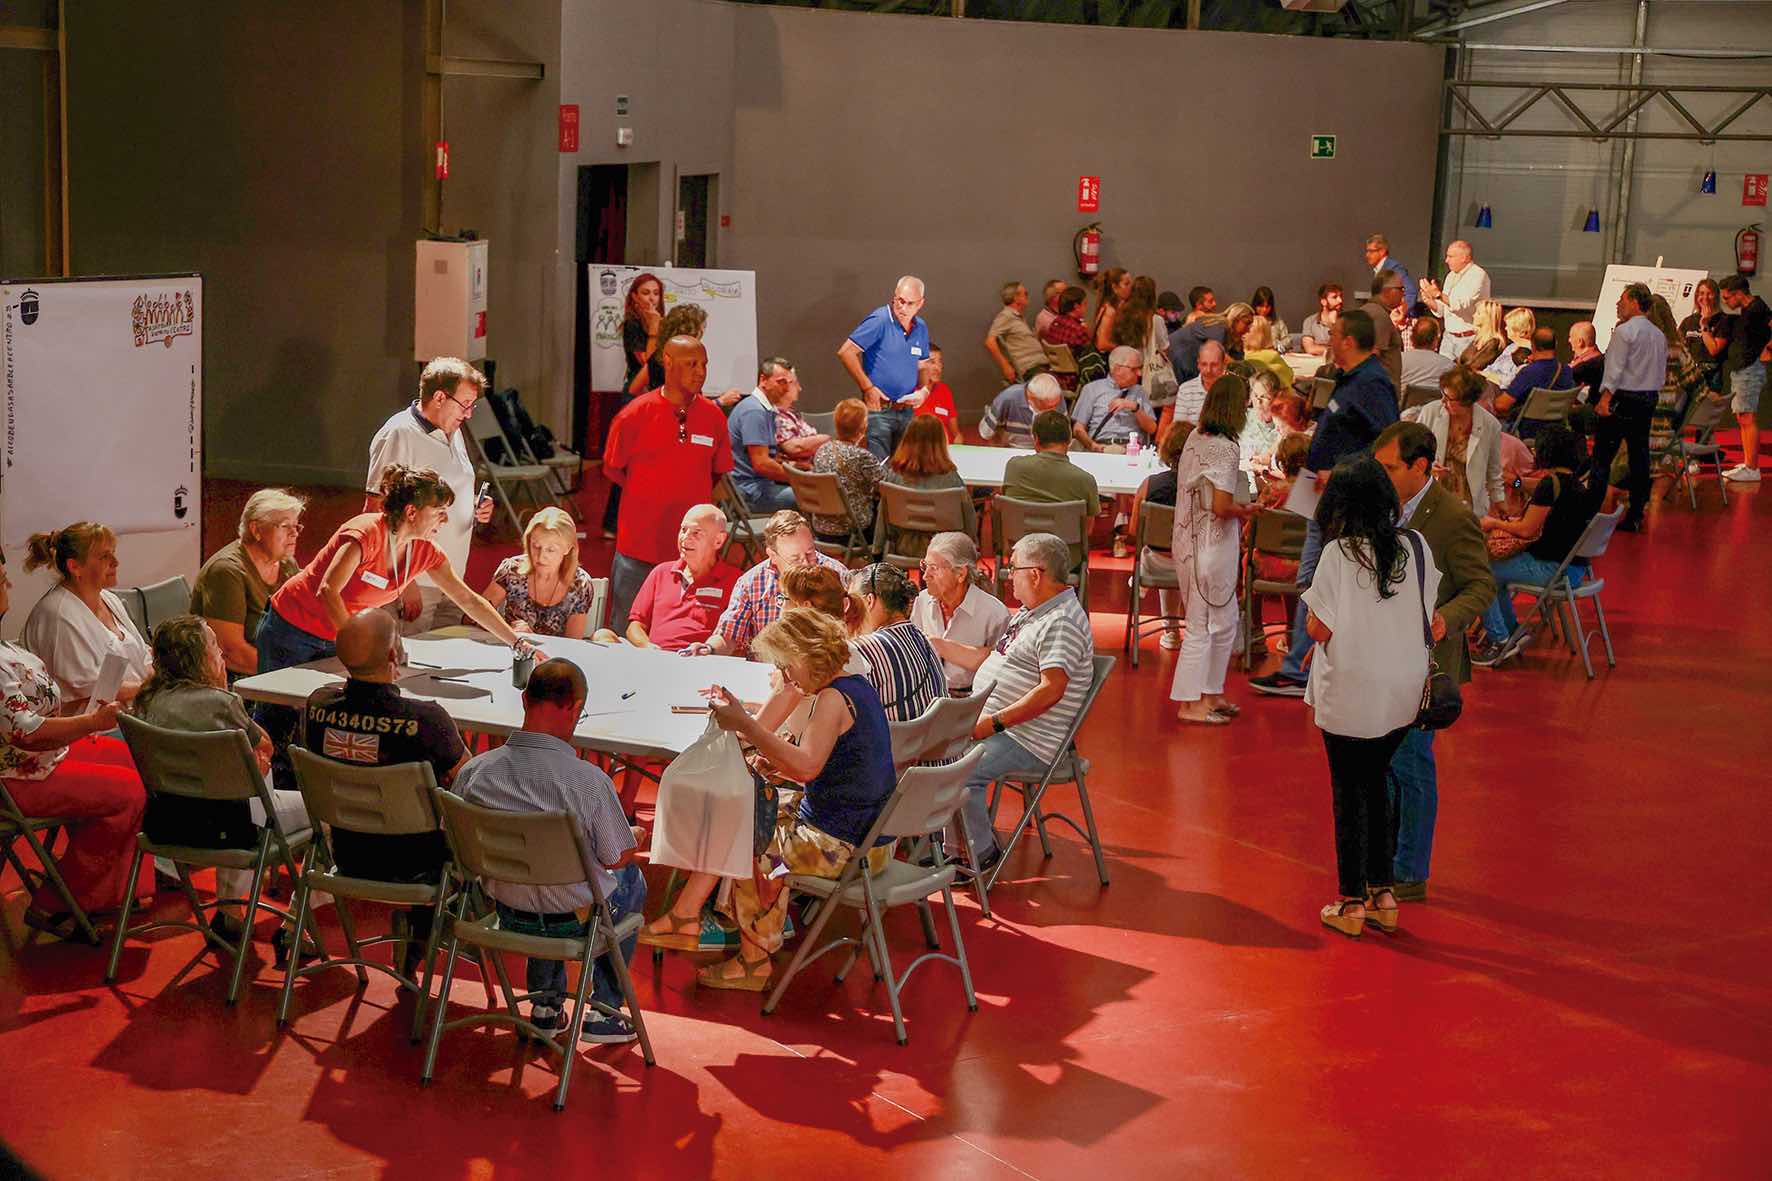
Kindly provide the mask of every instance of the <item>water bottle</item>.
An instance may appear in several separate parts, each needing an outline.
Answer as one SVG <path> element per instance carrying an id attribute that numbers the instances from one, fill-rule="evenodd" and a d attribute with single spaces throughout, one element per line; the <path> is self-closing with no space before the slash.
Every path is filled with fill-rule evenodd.
<path id="1" fill-rule="evenodd" d="M 1140 454 L 1142 445 L 1140 432 L 1135 431 L 1130 434 L 1127 444 L 1126 455 L 1130 458 L 1136 459 Z"/>

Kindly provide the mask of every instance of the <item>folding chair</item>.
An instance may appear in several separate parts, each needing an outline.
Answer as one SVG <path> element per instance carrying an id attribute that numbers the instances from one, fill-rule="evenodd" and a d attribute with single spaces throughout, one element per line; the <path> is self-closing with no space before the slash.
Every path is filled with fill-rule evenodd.
<path id="1" fill-rule="evenodd" d="M 971 736 L 989 696 L 988 686 L 964 698 L 938 697 L 919 717 L 903 722 L 888 722 L 895 767 L 901 772 L 907 767 L 922 762 L 951 761 L 971 744 Z"/>
<path id="2" fill-rule="evenodd" d="M 994 825 L 997 808 L 1005 791 L 1014 791 L 1023 798 L 1023 812 L 1007 842 L 998 841 L 1003 853 L 990 873 L 983 878 L 986 889 L 994 887 L 1020 837 L 1030 824 L 1036 829 L 1046 859 L 1054 855 L 1046 829 L 1048 820 L 1066 823 L 1090 844 L 1101 885 L 1109 885 L 1104 853 L 1085 782 L 1091 764 L 1077 752 L 1075 739 L 1113 669 L 1115 657 L 1098 655 L 1093 658 L 1093 679 L 1087 694 L 1060 747 L 1060 751 L 1039 781 L 1017 776 L 991 785 L 990 813 Z M 1051 785 L 1069 783 L 1075 784 L 1085 823 L 1081 824 L 1066 814 L 1043 812 L 1042 802 Z M 981 911 L 990 916 L 985 893 L 980 891 Z"/>
<path id="3" fill-rule="evenodd" d="M 610 595 L 610 579 L 606 577 L 593 577 L 591 581 L 591 598 L 587 616 L 586 635 L 590 636 L 607 624 Z"/>
<path id="4" fill-rule="evenodd" d="M 1336 384 L 1334 378 L 1317 376 L 1311 379 L 1311 389 L 1308 396 L 1309 411 L 1314 415 L 1328 408 Z"/>
<path id="5" fill-rule="evenodd" d="M 802 414 L 808 423 L 814 428 L 817 433 L 835 438 L 834 411 L 829 412 L 813 412 Z"/>
<path id="6" fill-rule="evenodd" d="M 892 859 L 878 875 L 868 872 L 868 853 L 881 839 L 925 837 L 952 823 L 965 798 L 966 783 L 984 753 L 977 748 L 959 761 L 938 767 L 913 767 L 903 773 L 897 786 L 863 841 L 857 845 L 835 879 L 789 874 L 786 888 L 820 899 L 819 909 L 789 966 L 774 985 L 761 1011 L 766 1015 L 773 1013 L 786 989 L 802 968 L 827 952 L 846 945 L 852 950 L 835 978 L 840 984 L 865 948 L 877 976 L 885 982 L 899 1045 L 909 1043 L 899 998 L 912 973 L 926 961 L 941 960 L 958 966 L 969 1012 L 978 1006 L 952 894 L 956 871 L 936 845 L 933 866 Z M 895 973 L 883 924 L 884 912 L 894 907 L 913 903 L 923 907 L 938 892 L 945 903 L 955 955 L 929 950 L 916 957 L 900 975 Z M 860 911 L 860 927 L 855 936 L 836 938 L 819 947 L 818 939 L 838 907 Z"/>
<path id="7" fill-rule="evenodd" d="M 883 481 L 878 485 L 879 503 L 876 513 L 874 549 L 880 560 L 908 571 L 918 568 L 921 558 L 895 552 L 891 548 L 895 530 L 930 535 L 941 532 L 969 532 L 965 526 L 965 507 L 970 498 L 969 490 L 962 488 L 932 490 L 911 488 L 889 481 Z"/>
<path id="8" fill-rule="evenodd" d="M 1301 558 L 1308 522 L 1305 517 L 1284 509 L 1262 509 L 1254 518 L 1244 556 L 1242 618 L 1250 622 L 1251 640 L 1257 635 L 1266 635 L 1257 610 L 1260 595 L 1279 595 L 1294 599 L 1301 593 L 1294 580 L 1283 581 L 1263 578 L 1259 573 L 1259 558 L 1263 556 L 1295 561 Z M 1246 643 L 1241 656 L 1245 671 L 1251 667 L 1250 644 Z"/>
<path id="9" fill-rule="evenodd" d="M 1056 375 L 1071 376 L 1080 376 L 1080 369 L 1073 351 L 1068 345 L 1056 345 L 1041 341 L 1042 348 L 1052 373 Z"/>
<path id="10" fill-rule="evenodd" d="M 148 626 L 148 619 L 143 589 L 136 587 L 115 587 L 112 592 L 121 600 L 130 619 L 144 639 L 151 643 L 151 630 Z M 188 597 L 186 607 L 188 611 Z"/>
<path id="11" fill-rule="evenodd" d="M 138 588 L 142 598 L 145 626 L 143 637 L 151 640 L 152 632 L 163 622 L 173 616 L 190 613 L 191 591 L 188 581 L 181 575 L 176 575 L 157 583 Z"/>
<path id="12" fill-rule="evenodd" d="M 1431 404 L 1441 399 L 1441 392 L 1438 384 L 1413 384 L 1404 387 L 1402 410 L 1406 410 Z"/>
<path id="13" fill-rule="evenodd" d="M 209 848 L 158 843 L 140 833 L 127 880 L 135 882 L 145 856 L 171 861 L 192 911 L 192 921 L 160 920 L 129 927 L 134 891 L 127 893 L 117 923 L 105 977 L 107 983 L 114 982 L 123 945 L 127 938 L 167 927 L 193 930 L 205 936 L 205 945 L 172 979 L 178 979 L 212 950 L 233 968 L 225 1002 L 231 1006 L 238 998 L 254 921 L 262 910 L 294 923 L 292 912 L 262 900 L 266 871 L 281 866 L 295 882 L 302 878 L 296 860 L 311 844 L 312 831 L 284 832 L 273 799 L 244 731 L 185 732 L 165 729 L 124 713 L 118 721 L 148 793 L 221 802 L 259 801 L 265 816 L 255 848 Z M 217 897 L 211 905 L 217 912 L 224 903 L 246 905 L 238 943 L 228 944 L 205 918 L 189 870 L 193 867 L 251 871 L 252 883 L 248 899 Z M 293 959 L 301 957 L 299 928 L 288 952 Z"/>
<path id="14" fill-rule="evenodd" d="M 1516 582 L 1506 593 L 1526 593 L 1536 596 L 1530 614 L 1507 640 L 1503 659 L 1516 654 L 1530 639 L 1537 622 L 1545 618 L 1549 607 L 1556 606 L 1568 647 L 1580 654 L 1588 680 L 1596 676 L 1587 647 L 1594 637 L 1583 628 L 1579 602 L 1591 599 L 1594 606 L 1598 633 L 1603 642 L 1609 668 L 1616 667 L 1615 653 L 1600 598 L 1605 583 L 1592 568 L 1592 559 L 1603 555 L 1627 506 L 1621 505 L 1612 512 L 1595 516 L 1549 580 L 1543 586 Z M 1588 576 L 1578 585 L 1571 586 L 1567 573 L 1569 566 L 1577 561 L 1588 565 Z"/>
<path id="15" fill-rule="evenodd" d="M 728 474 L 721 476 L 715 490 L 715 502 L 727 517 L 729 538 L 726 548 L 720 556 L 723 560 L 733 544 L 739 545 L 746 565 L 761 560 L 765 550 L 762 538 L 762 529 L 770 517 L 755 514 L 741 491 Z"/>
<path id="16" fill-rule="evenodd" d="M 1525 422 L 1566 425 L 1578 391 L 1576 387 L 1564 389 L 1552 389 L 1539 387 L 1531 390 L 1519 412 L 1503 427 L 1508 433 L 1519 435 Z"/>
<path id="17" fill-rule="evenodd" d="M 784 466 L 800 512 L 805 515 L 840 520 L 845 524 L 848 533 L 845 541 L 838 543 L 817 539 L 814 544 L 818 551 L 840 559 L 848 566 L 859 556 L 864 557 L 870 552 L 871 544 L 858 523 L 858 518 L 842 489 L 835 473 L 813 472 L 790 464 Z"/>
<path id="18" fill-rule="evenodd" d="M 295 777 L 314 828 L 313 846 L 297 884 L 294 902 L 298 932 L 308 927 L 313 892 L 332 894 L 350 954 L 340 957 L 324 955 L 303 968 L 297 955 L 289 957 L 277 1009 L 278 1026 L 286 1025 L 295 980 L 336 967 L 355 967 L 359 991 L 367 984 L 366 967 L 385 973 L 416 997 L 410 1041 L 419 1042 L 446 898 L 442 883 L 450 880 L 446 865 L 437 883 L 393 882 L 338 873 L 328 835 L 332 826 L 369 835 L 398 836 L 440 832 L 440 820 L 434 800 L 436 785 L 431 764 L 422 762 L 385 766 L 368 766 L 328 760 L 294 744 L 288 749 Z M 359 940 L 347 900 L 402 906 L 429 905 L 433 909 L 430 933 L 423 951 L 424 977 L 422 984 L 402 971 L 408 941 L 392 934 Z M 389 943 L 397 944 L 392 964 L 365 958 L 366 948 Z"/>
<path id="19" fill-rule="evenodd" d="M 1130 579 L 1127 622 L 1123 648 L 1130 650 L 1132 666 L 1137 668 L 1140 652 L 1140 641 L 1147 628 L 1182 622 L 1183 615 L 1158 614 L 1148 617 L 1142 616 L 1143 592 L 1152 589 L 1180 590 L 1180 583 L 1172 564 L 1166 571 L 1152 560 L 1153 551 L 1170 552 L 1175 510 L 1173 506 L 1154 504 L 1147 501 L 1141 506 L 1134 544 L 1135 559 Z"/>
<path id="20" fill-rule="evenodd" d="M 1086 604 L 1088 600 L 1088 543 L 1090 519 L 1084 501 L 1034 502 L 998 495 L 992 498 L 995 594 L 1001 599 L 1010 581 L 1010 558 L 1014 543 L 1024 536 L 1038 532 L 1049 533 L 1082 550 L 1083 556 L 1066 580 L 1076 587 L 1079 599 Z"/>
<path id="21" fill-rule="evenodd" d="M 520 492 L 535 510 L 555 503 L 573 513 L 569 499 L 557 496 L 550 470 L 543 464 L 524 462 L 519 456 L 527 456 L 527 451 L 519 451 L 505 438 L 489 401 L 482 397 L 476 403 L 469 421 L 464 429 L 473 457 L 482 477 L 492 485 L 492 491 L 514 529 L 521 535 L 523 522 L 513 503 L 512 492 Z M 503 450 L 503 459 L 495 458 L 494 450 Z M 498 449 L 488 449 L 495 441 Z"/>
<path id="22" fill-rule="evenodd" d="M 6 786 L 4 779 L 0 779 L 0 864 L 11 863 L 28 893 L 34 893 L 46 884 L 52 887 L 66 905 L 82 935 L 94 946 L 100 945 L 100 938 L 90 918 L 74 898 L 60 871 L 59 865 L 51 850 L 58 832 L 68 829 L 79 820 L 61 817 L 30 817 L 25 815 Z M 19 856 L 14 844 L 23 839 L 40 867 L 32 870 Z"/>
<path id="23" fill-rule="evenodd" d="M 453 861 L 453 872 L 464 878 L 453 913 L 447 913 L 448 951 L 442 985 L 435 1006 L 421 1081 L 427 1084 L 433 1077 L 442 1032 L 475 1023 L 509 1024 L 564 1060 L 553 1109 L 563 1110 L 588 1005 L 595 958 L 609 955 L 647 1066 L 655 1063 L 649 1036 L 619 944 L 625 938 L 636 935 L 643 919 L 637 912 L 616 923 L 598 880 L 599 865 L 585 844 L 579 821 L 563 812 L 535 813 L 503 812 L 470 804 L 447 792 L 437 791 Z M 492 880 L 518 886 L 588 885 L 593 899 L 591 931 L 583 937 L 533 936 L 501 929 L 496 911 L 469 918 L 470 883 Z M 577 961 L 580 972 L 571 1022 L 559 1037 L 518 1016 L 516 1005 L 533 994 L 514 995 L 499 954 Z M 456 963 L 463 946 L 489 953 L 506 998 L 506 1012 L 487 1011 L 452 1021 L 444 1021 Z"/>
<path id="24" fill-rule="evenodd" d="M 535 442 L 537 428 L 517 389 L 511 388 L 499 395 L 494 407 L 507 440 L 519 445 L 524 449 L 526 459 L 546 466 L 555 478 L 557 491 L 564 496 L 570 496 L 582 482 L 582 457 L 574 451 L 564 447 L 557 441 L 551 442 L 552 454 L 541 455 Z"/>
<path id="25" fill-rule="evenodd" d="M 1684 417 L 1678 422 L 1666 444 L 1651 461 L 1656 462 L 1671 458 L 1677 463 L 1676 480 L 1685 486 L 1691 508 L 1697 510 L 1696 476 L 1702 473 L 1702 464 L 1708 460 L 1712 465 L 1722 503 L 1726 508 L 1728 501 L 1727 482 L 1724 478 L 1724 448 L 1714 440 L 1716 428 L 1724 423 L 1729 400 L 1702 392 L 1693 398 Z"/>

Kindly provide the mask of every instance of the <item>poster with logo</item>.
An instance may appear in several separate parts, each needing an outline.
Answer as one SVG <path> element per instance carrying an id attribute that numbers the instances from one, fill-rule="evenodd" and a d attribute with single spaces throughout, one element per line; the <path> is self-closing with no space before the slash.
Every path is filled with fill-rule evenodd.
<path id="1" fill-rule="evenodd" d="M 1618 320 L 1616 305 L 1625 287 L 1630 283 L 1641 282 L 1647 284 L 1651 292 L 1667 299 L 1676 325 L 1695 309 L 1695 292 L 1698 282 L 1708 276 L 1707 270 L 1610 264 L 1606 269 L 1593 317 L 1598 347 L 1603 350 L 1608 346 L 1611 333 Z"/>
<path id="2" fill-rule="evenodd" d="M 119 534 L 196 530 L 201 517 L 202 283 L 198 275 L 148 278 L 9 281 L 0 284 L 0 378 L 4 385 L 5 432 L 0 457 L 0 543 L 9 548 L 23 544 L 30 534 L 84 519 L 102 522 Z"/>
<path id="3" fill-rule="evenodd" d="M 756 328 L 755 273 L 751 271 L 631 266 L 593 263 L 588 265 L 592 391 L 621 391 L 627 370 L 622 348 L 624 305 L 633 279 L 645 273 L 657 277 L 663 289 L 662 315 L 685 303 L 694 303 L 708 314 L 707 325 L 702 338 L 710 359 L 704 389 L 718 392 L 735 387 L 747 392 L 755 386 L 759 357 Z"/>

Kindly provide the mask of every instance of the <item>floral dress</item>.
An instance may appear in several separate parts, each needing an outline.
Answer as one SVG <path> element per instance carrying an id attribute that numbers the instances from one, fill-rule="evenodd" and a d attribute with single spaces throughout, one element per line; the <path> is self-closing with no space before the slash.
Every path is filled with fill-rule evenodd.
<path id="1" fill-rule="evenodd" d="M 522 621 L 537 635 L 564 635 L 567 621 L 572 615 L 589 613 L 592 596 L 592 579 L 582 567 L 575 569 L 572 582 L 562 600 L 554 605 L 539 605 L 529 597 L 529 575 L 519 572 L 524 557 L 517 555 L 504 560 L 494 572 L 493 582 L 504 590 L 506 596 L 501 611 L 506 621 L 513 624 Z"/>
<path id="2" fill-rule="evenodd" d="M 836 474 L 841 493 L 858 529 L 866 536 L 872 528 L 878 496 L 877 489 L 884 470 L 879 460 L 864 448 L 834 440 L 822 445 L 813 456 L 811 471 Z M 812 514 L 812 524 L 818 535 L 846 537 L 849 531 L 848 524 L 840 519 Z"/>
<path id="3" fill-rule="evenodd" d="M 61 704 L 60 687 L 37 656 L 14 644 L 0 642 L 0 777 L 19 780 L 43 780 L 53 772 L 67 752 L 66 746 L 44 751 L 28 751 L 17 745 L 14 740 L 33 734 L 45 719 L 59 716 Z"/>

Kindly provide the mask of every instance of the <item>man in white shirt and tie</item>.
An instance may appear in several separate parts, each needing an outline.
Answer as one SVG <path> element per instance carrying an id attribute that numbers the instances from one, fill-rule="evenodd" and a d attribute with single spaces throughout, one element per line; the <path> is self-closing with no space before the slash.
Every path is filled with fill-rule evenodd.
<path id="1" fill-rule="evenodd" d="M 1474 335 L 1473 314 L 1477 303 L 1490 298 L 1490 279 L 1486 271 L 1474 261 L 1470 243 L 1457 239 L 1447 247 L 1445 258 L 1449 274 L 1437 285 L 1432 279 L 1424 279 L 1420 285 L 1421 296 L 1431 310 L 1445 322 L 1441 350 L 1454 360 L 1472 342 Z"/>
<path id="2" fill-rule="evenodd" d="M 1649 436 L 1653 413 L 1667 375 L 1668 344 L 1663 331 L 1647 318 L 1654 296 L 1644 283 L 1632 283 L 1625 288 L 1617 303 L 1618 321 L 1608 344 L 1600 394 L 1596 406 L 1595 435 L 1590 469 L 1596 481 L 1606 481 L 1620 443 L 1627 447 L 1629 508 L 1617 528 L 1631 533 L 1640 529 L 1651 487 Z"/>

